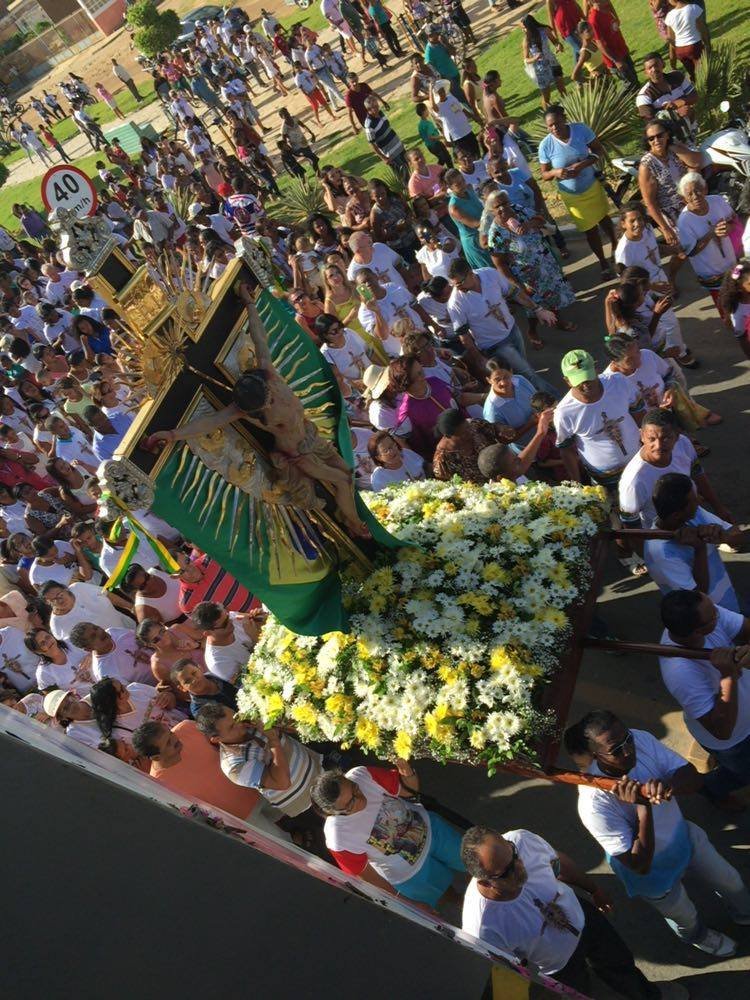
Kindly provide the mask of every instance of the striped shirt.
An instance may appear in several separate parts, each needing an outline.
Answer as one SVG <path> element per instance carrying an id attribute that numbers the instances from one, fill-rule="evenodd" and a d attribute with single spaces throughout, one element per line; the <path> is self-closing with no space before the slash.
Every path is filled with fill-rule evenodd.
<path id="1" fill-rule="evenodd" d="M 387 118 L 382 115 L 375 116 L 368 114 L 364 122 L 364 131 L 369 142 L 374 146 L 376 150 L 389 159 L 394 159 L 405 152 L 403 143 L 393 130 Z"/>
<path id="2" fill-rule="evenodd" d="M 251 730 L 247 743 L 226 745 L 220 743 L 220 763 L 223 773 L 235 784 L 258 789 L 268 801 L 289 816 L 296 816 L 311 806 L 310 786 L 322 769 L 321 756 L 286 734 L 281 735 L 281 746 L 287 757 L 291 783 L 289 788 L 282 790 L 263 788 L 262 781 L 266 769 L 272 761 L 272 754 L 267 748 L 265 738 L 256 730 Z"/>
<path id="3" fill-rule="evenodd" d="M 220 604 L 228 611 L 244 613 L 261 604 L 256 598 L 217 562 L 206 554 L 194 554 L 191 558 L 191 562 L 203 571 L 203 578 L 195 583 L 181 583 L 180 588 L 179 603 L 182 613 L 189 614 L 200 602 L 212 602 Z"/>

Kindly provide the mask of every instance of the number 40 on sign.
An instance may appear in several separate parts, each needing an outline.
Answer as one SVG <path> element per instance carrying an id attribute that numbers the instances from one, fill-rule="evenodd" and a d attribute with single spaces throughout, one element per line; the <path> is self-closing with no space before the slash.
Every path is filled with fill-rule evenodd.
<path id="1" fill-rule="evenodd" d="M 91 179 L 81 170 L 76 167 L 67 165 L 57 165 L 48 170 L 42 179 L 41 186 L 41 197 L 46 210 L 50 212 L 56 209 L 64 208 L 72 211 L 79 217 L 91 215 L 95 212 L 98 202 L 97 194 Z"/>

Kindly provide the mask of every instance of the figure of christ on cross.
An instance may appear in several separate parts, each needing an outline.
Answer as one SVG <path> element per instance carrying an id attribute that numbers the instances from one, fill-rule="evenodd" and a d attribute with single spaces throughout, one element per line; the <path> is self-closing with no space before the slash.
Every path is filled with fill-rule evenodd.
<path id="1" fill-rule="evenodd" d="M 309 508 L 322 505 L 314 493 L 314 482 L 320 482 L 332 492 L 339 511 L 346 525 L 358 538 L 371 538 L 370 532 L 356 511 L 352 471 L 331 443 L 321 438 L 315 425 L 307 419 L 302 403 L 273 365 L 267 342 L 261 331 L 256 328 L 252 291 L 247 283 L 239 283 L 238 296 L 246 305 L 250 320 L 249 329 L 255 349 L 256 366 L 242 373 L 232 388 L 233 402 L 210 416 L 199 418 L 173 430 L 155 432 L 143 444 L 148 450 L 160 442 L 171 442 L 204 436 L 237 421 L 245 421 L 262 429 L 273 437 L 273 443 L 269 457 L 274 471 L 273 478 L 287 493 L 307 496 L 307 503 L 300 501 L 297 506 Z"/>
<path id="2" fill-rule="evenodd" d="M 621 427 L 619 426 L 624 420 L 624 416 L 617 418 L 608 418 L 606 411 L 602 411 L 602 427 L 600 433 L 602 432 L 608 436 L 620 449 L 623 455 L 627 454 L 625 447 Z"/>

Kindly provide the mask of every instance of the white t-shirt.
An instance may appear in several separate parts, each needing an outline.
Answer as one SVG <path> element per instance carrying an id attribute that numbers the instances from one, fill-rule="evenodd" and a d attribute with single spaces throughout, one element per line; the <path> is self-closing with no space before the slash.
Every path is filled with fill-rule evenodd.
<path id="1" fill-rule="evenodd" d="M 89 654 L 69 644 L 64 665 L 39 660 L 36 669 L 36 679 L 37 687 L 42 690 L 55 687 L 68 690 L 74 690 L 82 695 L 88 692 L 95 679 L 93 675 Z"/>
<path id="2" fill-rule="evenodd" d="M 39 558 L 35 558 L 29 570 L 29 580 L 37 590 L 47 581 L 54 580 L 65 585 L 70 579 L 72 574 L 77 571 L 77 564 L 74 559 L 70 566 L 65 566 L 59 562 L 49 565 L 40 564 Z M 55 546 L 59 557 L 73 554 L 73 549 L 71 545 L 64 541 L 55 540 Z"/>
<path id="3" fill-rule="evenodd" d="M 470 881 L 464 898 L 462 922 L 463 930 L 507 953 L 532 962 L 543 974 L 550 975 L 566 966 L 581 937 L 568 930 L 558 929 L 553 922 L 545 920 L 543 906 L 551 902 L 562 908 L 571 925 L 580 932 L 585 922 L 583 911 L 573 889 L 557 878 L 552 867 L 558 856 L 551 845 L 537 835 L 525 830 L 517 830 L 504 833 L 504 838 L 514 843 L 529 877 L 517 898 L 502 902 L 487 899 L 480 894 L 475 878 Z"/>
<path id="4" fill-rule="evenodd" d="M 584 464 L 595 473 L 613 472 L 623 467 L 639 448 L 639 430 L 629 411 L 638 404 L 638 389 L 621 374 L 616 373 L 605 379 L 600 379 L 604 391 L 597 402 L 584 403 L 574 398 L 570 390 L 555 408 L 554 419 L 558 448 L 567 442 L 574 443 Z"/>
<path id="5" fill-rule="evenodd" d="M 105 630 L 114 642 L 114 650 L 105 654 L 92 653 L 92 667 L 96 681 L 106 677 L 114 677 L 126 684 L 137 682 L 153 686 L 157 683 L 150 669 L 151 651 L 139 646 L 136 640 L 135 631 L 131 629 L 110 628 Z"/>
<path id="6" fill-rule="evenodd" d="M 347 276 L 350 281 L 354 281 L 356 275 L 361 269 L 368 268 L 375 273 L 380 283 L 384 285 L 391 283 L 406 288 L 403 276 L 398 270 L 397 265 L 404 265 L 404 261 L 399 254 L 384 243 L 374 242 L 372 248 L 372 261 L 367 264 L 352 260 L 349 264 L 347 270 Z"/>
<path id="7" fill-rule="evenodd" d="M 338 348 L 325 344 L 320 349 L 322 356 L 346 379 L 361 379 L 363 371 L 370 363 L 364 342 L 358 334 L 347 327 L 344 331 L 344 345 Z"/>
<path id="8" fill-rule="evenodd" d="M 425 479 L 424 468 L 424 461 L 421 456 L 405 447 L 402 452 L 402 466 L 398 469 L 390 469 L 379 466 L 375 466 L 371 475 L 371 487 L 374 492 L 380 491 L 388 485 L 409 480 Z"/>
<path id="9" fill-rule="evenodd" d="M 684 207 L 677 220 L 677 231 L 682 248 L 689 254 L 700 240 L 721 220 L 729 218 L 735 213 L 722 195 L 707 195 L 708 211 L 706 215 L 697 215 Z M 736 255 L 731 240 L 727 235 L 720 239 L 714 238 L 698 253 L 688 258 L 697 276 L 706 279 L 722 275 L 736 263 Z"/>
<path id="10" fill-rule="evenodd" d="M 234 228 L 233 223 L 220 213 L 215 213 L 208 216 L 211 224 L 210 228 L 217 233 L 221 239 L 229 245 L 234 247 L 234 241 L 231 234 Z"/>
<path id="11" fill-rule="evenodd" d="M 392 885 L 404 883 L 417 874 L 428 856 L 431 844 L 431 828 L 428 814 L 422 805 L 389 793 L 370 773 L 366 766 L 357 766 L 346 772 L 346 777 L 357 784 L 367 800 L 365 807 L 356 813 L 326 817 L 324 828 L 326 844 L 330 851 L 365 855 L 374 869 Z"/>
<path id="12" fill-rule="evenodd" d="M 678 473 L 691 476 L 698 463 L 697 453 L 691 441 L 684 435 L 680 435 L 673 450 L 669 464 L 663 467 L 653 465 L 645 461 L 641 456 L 640 449 L 627 464 L 621 475 L 619 483 L 619 502 L 622 520 L 632 523 L 640 516 L 641 526 L 650 530 L 656 520 L 656 512 L 653 506 L 652 499 L 654 488 L 659 479 L 669 473 Z"/>
<path id="13" fill-rule="evenodd" d="M 703 9 L 695 3 L 679 8 L 673 8 L 666 15 L 664 19 L 667 26 L 671 28 L 674 33 L 674 47 L 684 47 L 694 45 L 701 41 L 701 35 L 696 26 L 698 19 L 704 15 Z"/>
<path id="14" fill-rule="evenodd" d="M 448 93 L 444 101 L 436 101 L 435 106 L 436 113 L 440 119 L 444 137 L 449 142 L 453 142 L 467 136 L 471 131 L 471 123 L 461 103 L 452 94 Z"/>
<path id="15" fill-rule="evenodd" d="M 142 607 L 146 606 L 152 608 L 159 613 L 163 622 L 170 623 L 181 617 L 183 613 L 179 606 L 180 588 L 180 581 L 163 570 L 154 568 L 150 570 L 150 575 L 156 577 L 164 583 L 166 588 L 165 592 L 160 598 L 137 593 L 134 600 L 134 607 Z"/>
<path id="16" fill-rule="evenodd" d="M 424 324 L 418 313 L 413 309 L 414 298 L 406 288 L 391 284 L 384 285 L 385 296 L 377 302 L 382 317 L 389 329 L 399 319 L 409 319 L 417 330 L 424 330 Z M 358 317 L 360 323 L 368 333 L 376 336 L 376 316 L 364 302 L 359 306 Z M 381 342 L 383 348 L 390 357 L 394 358 L 399 356 L 401 352 L 401 341 L 391 334 L 387 339 Z"/>
<path id="17" fill-rule="evenodd" d="M 641 401 L 647 409 L 658 407 L 662 401 L 666 381 L 673 377 L 671 365 L 663 358 L 651 350 L 641 349 L 641 364 L 637 370 L 624 377 L 636 387 Z M 610 364 L 601 375 L 602 381 L 610 378 L 616 373 Z"/>
<path id="18" fill-rule="evenodd" d="M 578 786 L 578 810 L 582 823 L 608 855 L 615 857 L 630 851 L 638 831 L 637 805 L 620 801 L 614 794 L 592 787 Z M 652 779 L 668 783 L 676 771 L 686 764 L 685 760 L 645 731 L 632 730 L 636 755 L 636 764 L 628 773 L 627 777 L 642 784 Z M 664 850 L 673 840 L 678 827 L 685 821 L 676 800 L 672 799 L 652 808 L 656 855 Z M 588 768 L 589 773 L 599 775 L 603 774 L 595 762 Z"/>
<path id="19" fill-rule="evenodd" d="M 207 641 L 205 647 L 205 659 L 207 670 L 211 674 L 231 683 L 235 681 L 238 674 L 246 665 L 254 646 L 254 641 L 247 635 L 243 626 L 243 616 L 236 612 L 229 612 L 229 617 L 234 626 L 234 639 L 230 644 L 220 646 Z"/>
<path id="20" fill-rule="evenodd" d="M 99 556 L 99 564 L 102 571 L 109 577 L 113 572 L 122 556 L 123 548 L 116 548 L 110 545 L 105 538 Z M 149 543 L 145 541 L 140 541 L 136 553 L 135 561 L 145 570 L 150 570 L 160 565 L 158 557 Z"/>
<path id="21" fill-rule="evenodd" d="M 38 656 L 26 648 L 24 641 L 24 632 L 17 628 L 10 626 L 0 628 L 0 669 L 7 679 L 8 683 L 22 694 L 35 686 L 36 672 Z"/>
<path id="22" fill-rule="evenodd" d="M 44 336 L 44 324 L 41 318 L 38 314 L 34 306 L 28 304 L 19 306 L 19 317 L 10 317 L 11 323 L 16 329 L 30 329 L 40 341 Z"/>
<path id="23" fill-rule="evenodd" d="M 480 281 L 481 291 L 453 289 L 447 305 L 451 321 L 456 329 L 464 325 L 468 325 L 479 350 L 484 351 L 491 349 L 506 340 L 514 327 L 514 320 L 508 308 L 505 298 L 511 289 L 510 283 L 493 268 L 479 268 L 474 271 Z"/>
<path id="24" fill-rule="evenodd" d="M 76 624 L 80 622 L 87 622 L 99 625 L 105 629 L 133 627 L 134 623 L 114 607 L 99 587 L 85 582 L 74 582 L 69 587 L 75 598 L 75 603 L 72 609 L 65 615 L 52 614 L 50 620 L 50 632 L 58 639 L 66 639 Z"/>
<path id="25" fill-rule="evenodd" d="M 54 323 L 45 323 L 43 327 L 43 333 L 48 343 L 52 344 L 62 335 L 61 343 L 65 351 L 69 352 L 80 348 L 80 343 L 69 331 L 73 319 L 72 314 L 62 309 L 57 308 L 60 318 Z"/>
<path id="26" fill-rule="evenodd" d="M 67 440 L 56 436 L 55 443 L 55 455 L 69 463 L 75 460 L 79 460 L 94 468 L 98 468 L 99 462 L 95 456 L 87 439 L 82 432 L 68 423 L 69 433 Z"/>
<path id="27" fill-rule="evenodd" d="M 447 251 L 441 248 L 431 249 L 427 246 L 422 246 L 416 254 L 417 261 L 421 263 L 432 277 L 444 277 L 447 281 L 450 264 L 460 256 L 460 247 L 456 241 L 452 251 Z M 426 293 L 421 293 L 417 300 L 421 302 L 422 295 L 429 297 Z M 443 306 L 444 311 L 447 316 L 447 306 Z"/>
<path id="28" fill-rule="evenodd" d="M 750 671 L 742 669 L 738 683 L 738 706 L 737 721 L 729 739 L 720 739 L 709 732 L 698 720 L 713 710 L 720 688 L 720 672 L 707 660 L 693 660 L 680 657 L 660 657 L 660 669 L 665 686 L 682 707 L 686 727 L 698 742 L 707 749 L 729 749 L 750 736 Z M 704 648 L 708 650 L 721 647 L 732 647 L 745 622 L 743 616 L 719 606 L 717 624 L 712 633 L 704 638 Z M 661 640 L 661 644 L 678 645 L 670 637 L 668 631 L 664 630 Z"/>
<path id="29" fill-rule="evenodd" d="M 397 424 L 397 416 L 400 402 L 403 397 L 399 394 L 395 406 L 391 406 L 378 399 L 371 402 L 368 409 L 368 418 L 372 426 L 377 430 L 393 430 L 399 435 L 407 435 L 412 430 L 410 418 L 406 418 L 401 424 Z"/>
<path id="30" fill-rule="evenodd" d="M 448 303 L 439 301 L 431 296 L 427 292 L 423 291 L 417 294 L 417 302 L 432 320 L 439 326 L 443 336 L 448 337 L 452 337 L 454 332 L 448 308 Z"/>
<path id="31" fill-rule="evenodd" d="M 473 188 L 478 195 L 479 193 L 479 188 L 482 183 L 489 179 L 486 163 L 482 158 L 473 162 L 474 169 L 472 173 L 467 173 L 462 170 L 459 170 L 463 177 L 467 185 Z"/>
<path id="32" fill-rule="evenodd" d="M 624 267 L 637 266 L 644 268 L 649 272 L 649 283 L 667 282 L 667 276 L 662 266 L 657 241 L 651 228 L 647 226 L 644 230 L 640 240 L 632 240 L 623 235 L 618 242 L 615 253 L 616 263 Z"/>

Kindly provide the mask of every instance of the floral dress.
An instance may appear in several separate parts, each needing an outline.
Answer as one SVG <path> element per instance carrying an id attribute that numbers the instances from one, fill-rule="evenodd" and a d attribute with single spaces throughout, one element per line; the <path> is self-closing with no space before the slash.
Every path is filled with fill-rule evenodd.
<path id="1" fill-rule="evenodd" d="M 488 242 L 490 253 L 502 254 L 506 256 L 508 266 L 514 278 L 527 292 L 537 306 L 556 311 L 573 303 L 576 297 L 572 288 L 565 278 L 545 237 L 537 231 L 521 235 L 515 233 L 493 221 L 490 228 Z M 531 218 L 530 214 L 518 206 L 514 206 L 514 214 L 522 223 Z"/>
<path id="2" fill-rule="evenodd" d="M 685 201 L 679 193 L 677 185 L 688 168 L 673 151 L 668 151 L 666 163 L 650 152 L 646 152 L 641 160 L 641 164 L 645 166 L 653 176 L 657 185 L 656 201 L 659 209 L 667 220 L 675 227 L 680 213 L 685 206 Z"/>

